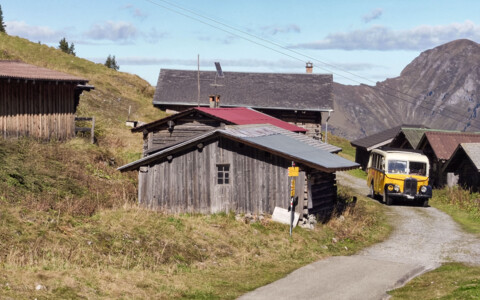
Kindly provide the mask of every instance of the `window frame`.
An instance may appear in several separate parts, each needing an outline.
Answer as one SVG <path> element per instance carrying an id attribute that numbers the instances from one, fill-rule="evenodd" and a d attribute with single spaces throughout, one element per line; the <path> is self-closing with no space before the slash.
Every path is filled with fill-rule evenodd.
<path id="1" fill-rule="evenodd" d="M 222 163 L 220 164 L 216 164 L 216 184 L 219 185 L 230 185 L 232 181 L 231 175 L 230 177 L 231 171 L 230 164 L 228 163 Z"/>

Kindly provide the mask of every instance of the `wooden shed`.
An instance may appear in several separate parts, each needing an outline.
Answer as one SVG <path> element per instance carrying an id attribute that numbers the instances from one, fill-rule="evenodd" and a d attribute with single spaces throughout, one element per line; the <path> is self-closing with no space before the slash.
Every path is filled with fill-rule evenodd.
<path id="1" fill-rule="evenodd" d="M 306 129 L 283 121 L 249 108 L 215 108 L 195 107 L 167 117 L 132 129 L 132 132 L 142 132 L 144 141 L 143 157 L 163 149 L 167 148 L 194 137 L 215 129 L 223 128 L 227 125 L 241 125 L 264 124 L 270 124 L 293 133 L 305 133 Z M 310 142 L 319 145 L 323 145 L 322 149 L 334 153 L 341 151 L 341 148 L 324 143 L 318 140 L 314 140 Z M 297 138 L 301 136 L 296 134 Z"/>
<path id="2" fill-rule="evenodd" d="M 85 90 L 89 91 L 95 87 L 87 85 L 88 80 L 67 74 L 17 61 L 0 61 L 0 133 L 4 138 L 26 136 L 47 140 L 53 139 L 64 140 L 75 136 L 75 115 L 81 93 Z"/>
<path id="3" fill-rule="evenodd" d="M 154 106 L 164 110 L 182 111 L 189 108 L 198 106 L 209 107 L 210 103 L 210 96 L 220 95 L 220 107 L 250 107 L 274 117 L 307 129 L 309 136 L 319 139 L 321 135 L 322 113 L 331 113 L 333 109 L 333 76 L 329 74 L 314 74 L 308 73 L 298 74 L 238 72 L 224 72 L 225 78 L 216 78 L 216 72 L 204 71 L 161 69 L 159 76 L 153 101 Z"/>
<path id="4" fill-rule="evenodd" d="M 284 133 L 283 129 L 270 125 L 245 125 L 241 126 L 228 126 L 224 129 L 216 129 L 190 139 L 118 168 L 122 171 L 139 170 L 138 202 L 148 207 L 173 212 L 190 212 L 211 213 L 231 211 L 249 213 L 272 213 L 276 206 L 288 208 L 290 196 L 290 182 L 287 169 L 294 163 L 300 167 L 300 173 L 296 181 L 295 193 L 300 203 L 295 210 L 302 214 L 307 213 L 311 214 L 324 213 L 332 210 L 335 203 L 337 194 L 335 176 L 336 171 L 358 168 L 357 164 L 318 148 L 313 145 Z M 313 139 L 304 136 L 308 141 Z"/>
<path id="5" fill-rule="evenodd" d="M 425 132 L 421 140 L 418 145 L 417 149 L 422 150 L 428 157 L 430 161 L 430 184 L 435 187 L 441 187 L 447 184 L 450 186 L 456 183 L 457 179 L 453 176 L 449 175 L 449 171 L 444 170 L 453 153 L 461 143 L 480 143 L 480 133 L 450 132 Z"/>
<path id="6" fill-rule="evenodd" d="M 445 172 L 452 172 L 459 176 L 458 184 L 463 188 L 469 189 L 473 192 L 480 192 L 480 143 L 461 143 L 454 152 L 445 167 Z"/>

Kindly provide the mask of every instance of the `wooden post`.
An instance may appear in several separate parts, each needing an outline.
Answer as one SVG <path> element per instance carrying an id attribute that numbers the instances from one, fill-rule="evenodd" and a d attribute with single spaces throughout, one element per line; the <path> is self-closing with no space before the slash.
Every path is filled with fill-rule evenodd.
<path id="1" fill-rule="evenodd" d="M 92 117 L 92 121 L 91 134 L 91 143 L 94 144 L 95 144 L 95 137 L 94 133 L 95 125 L 95 117 Z"/>

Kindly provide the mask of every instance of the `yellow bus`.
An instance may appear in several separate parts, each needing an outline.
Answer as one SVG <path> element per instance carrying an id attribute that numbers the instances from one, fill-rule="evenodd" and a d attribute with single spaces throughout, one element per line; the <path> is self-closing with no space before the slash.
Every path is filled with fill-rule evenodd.
<path id="1" fill-rule="evenodd" d="M 432 197 L 432 187 L 428 184 L 429 176 L 429 161 L 427 157 L 420 153 L 409 150 L 395 149 L 397 150 L 385 150 L 373 149 L 370 155 L 367 167 L 368 176 L 367 177 L 367 184 L 370 188 L 372 199 L 382 195 L 382 201 L 388 205 L 392 205 L 395 200 L 401 200 L 410 201 L 421 205 L 427 208 L 429 199 Z"/>

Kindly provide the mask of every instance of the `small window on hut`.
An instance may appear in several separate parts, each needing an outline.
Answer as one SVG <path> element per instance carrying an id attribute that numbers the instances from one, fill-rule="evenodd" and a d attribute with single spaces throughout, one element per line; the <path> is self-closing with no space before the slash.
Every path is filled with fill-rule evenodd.
<path id="1" fill-rule="evenodd" d="M 220 164 L 218 165 L 217 166 L 217 184 L 229 184 L 230 182 L 230 175 L 229 177 L 230 165 L 228 164 Z"/>

